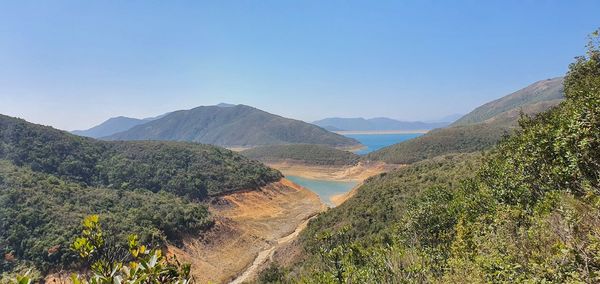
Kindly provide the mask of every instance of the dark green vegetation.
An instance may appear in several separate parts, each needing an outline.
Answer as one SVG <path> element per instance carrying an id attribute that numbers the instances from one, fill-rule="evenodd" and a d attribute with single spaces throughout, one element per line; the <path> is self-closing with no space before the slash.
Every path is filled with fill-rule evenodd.
<path id="1" fill-rule="evenodd" d="M 283 162 L 287 161 L 292 162 L 296 162 L 311 165 L 341 166 L 346 165 L 353 165 L 357 164 L 359 160 L 359 156 L 354 153 L 320 145 L 295 144 L 293 145 L 284 145 L 262 146 L 242 151 L 241 154 L 249 158 L 268 163 L 271 162 Z"/>
<path id="2" fill-rule="evenodd" d="M 359 118 L 327 118 L 313 122 L 313 124 L 320 126 L 331 131 L 353 130 L 358 131 L 373 131 L 396 130 L 414 131 L 415 130 L 428 130 L 449 125 L 449 122 L 435 122 L 405 121 L 400 121 L 383 117 L 378 118 L 373 118 L 369 119 Z"/>
<path id="3" fill-rule="evenodd" d="M 330 229 L 339 229 L 345 226 L 350 226 L 345 236 L 352 240 L 367 243 L 371 242 L 373 237 L 380 238 L 390 238 L 393 233 L 393 226 L 399 221 L 409 205 L 407 201 L 412 197 L 420 194 L 428 188 L 458 185 L 463 177 L 470 176 L 479 167 L 481 154 L 454 154 L 423 161 L 401 169 L 370 178 L 360 188 L 356 195 L 334 209 L 320 215 L 312 221 L 310 226 L 302 234 L 302 241 L 313 247 L 318 245 L 312 237 Z"/>
<path id="4" fill-rule="evenodd" d="M 150 248 L 145 245 L 140 244 L 138 235 L 130 234 L 127 238 L 119 239 L 104 230 L 101 225 L 99 215 L 89 215 L 83 219 L 83 229 L 70 246 L 73 252 L 79 256 L 83 267 L 79 273 L 71 273 L 70 278 L 70 283 L 77 284 L 102 284 L 125 283 L 169 283 L 178 284 L 194 282 L 190 274 L 192 265 L 180 263 L 175 257 L 165 257 L 160 248 Z M 43 277 L 37 273 L 27 270 L 0 274 L 0 283 L 7 283 L 30 284 L 44 281 Z"/>
<path id="5" fill-rule="evenodd" d="M 33 170 L 50 174 L 76 182 L 91 186 L 103 186 L 119 189 L 129 189 L 142 188 L 154 191 L 162 190 L 199 199 L 236 190 L 254 188 L 264 185 L 281 177 L 280 173 L 231 151 L 213 146 L 179 142 L 106 142 L 75 136 L 47 127 L 31 124 L 19 119 L 0 115 L 0 159 L 6 159 L 18 166 L 27 166 Z"/>
<path id="6" fill-rule="evenodd" d="M 441 155 L 452 153 L 468 153 L 490 149 L 500 141 L 502 137 L 518 128 L 518 121 L 521 115 L 535 115 L 557 105 L 564 99 L 562 83 L 564 78 L 560 77 L 537 82 L 527 87 L 509 95 L 481 106 L 453 123 L 450 127 L 434 130 L 420 137 L 387 147 L 371 153 L 367 157 L 367 159 L 384 161 L 388 163 L 407 164 Z"/>
<path id="7" fill-rule="evenodd" d="M 305 252 L 294 266 L 284 268 L 273 266 L 261 279 L 265 282 L 274 282 L 339 283 L 598 283 L 600 278 L 600 150 L 600 52 L 597 41 L 592 43 L 587 56 L 579 58 L 571 66 L 564 83 L 566 100 L 556 107 L 533 118 L 521 118 L 521 128 L 486 155 L 468 154 L 439 157 L 414 164 L 395 172 L 369 180 L 350 201 L 317 217 L 302 234 L 300 243 Z"/>
<path id="8" fill-rule="evenodd" d="M 203 106 L 189 110 L 175 111 L 161 118 L 132 128 L 126 131 L 104 138 L 108 140 L 167 140 L 196 142 L 231 147 L 238 147 L 285 144 L 309 144 L 326 145 L 336 147 L 346 147 L 360 145 L 357 141 L 328 131 L 319 127 L 300 121 L 286 118 L 268 113 L 255 108 L 243 105 L 234 106 Z"/>
<path id="9" fill-rule="evenodd" d="M 196 234 L 211 223 L 206 206 L 198 202 L 212 196 L 242 189 L 252 189 L 280 179 L 281 173 L 231 151 L 213 146 L 178 142 L 105 142 L 77 136 L 48 127 L 32 124 L 20 119 L 0 115 L 0 255 L 4 256 L 0 261 L 0 271 L 6 271 L 24 263 L 30 263 L 44 271 L 71 264 L 74 259 L 68 245 L 75 237 L 77 224 L 85 214 L 101 214 L 114 237 L 123 237 L 124 231 L 138 234 L 144 242 L 160 244 L 166 241 L 176 242 L 187 233 Z"/>
<path id="10" fill-rule="evenodd" d="M 0 271 L 7 271 L 20 264 L 31 262 L 34 266 L 43 271 L 59 266 L 71 264 L 76 258 L 75 254 L 69 250 L 69 245 L 78 231 L 79 221 L 88 214 L 101 214 L 111 235 L 122 239 L 127 237 L 126 232 L 137 233 L 145 242 L 159 244 L 167 240 L 176 241 L 185 233 L 197 233 L 212 222 L 205 206 L 166 192 L 154 193 L 147 190 L 120 190 L 83 186 L 75 183 L 62 180 L 56 176 L 32 171 L 23 167 L 17 167 L 3 160 L 0 164 L 0 228 L 0 253 L 3 257 L 8 254 L 16 259 L 12 261 L 1 260 Z"/>
<path id="11" fill-rule="evenodd" d="M 71 132 L 71 133 L 82 136 L 94 138 L 98 138 L 111 135 L 120 132 L 127 130 L 135 126 L 140 125 L 149 121 L 153 120 L 155 118 L 139 119 L 120 116 L 118 117 L 111 118 L 100 124 L 89 129 L 85 130 L 76 130 Z"/>

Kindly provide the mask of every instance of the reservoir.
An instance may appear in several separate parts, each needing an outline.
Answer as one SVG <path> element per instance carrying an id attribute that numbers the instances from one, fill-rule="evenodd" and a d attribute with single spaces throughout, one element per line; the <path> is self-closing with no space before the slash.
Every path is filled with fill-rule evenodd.
<path id="1" fill-rule="evenodd" d="M 317 194 L 324 203 L 331 207 L 334 205 L 330 198 L 333 196 L 345 193 L 350 191 L 353 187 L 357 185 L 358 183 L 354 181 L 338 181 L 324 180 L 310 179 L 297 176 L 286 176 L 286 178 L 297 184 L 302 186 L 312 191 Z"/>
<path id="2" fill-rule="evenodd" d="M 422 135 L 424 133 L 404 133 L 400 134 L 343 134 L 344 136 L 356 139 L 362 144 L 367 147 L 355 152 L 357 154 L 363 155 L 373 151 L 375 151 L 388 146 L 408 140 Z"/>

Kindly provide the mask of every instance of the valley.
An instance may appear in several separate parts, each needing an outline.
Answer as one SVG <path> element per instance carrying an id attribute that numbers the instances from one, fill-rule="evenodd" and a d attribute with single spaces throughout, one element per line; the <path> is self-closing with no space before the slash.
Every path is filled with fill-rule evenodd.
<path id="1" fill-rule="evenodd" d="M 292 244 L 312 219 L 329 207 L 337 206 L 350 197 L 366 178 L 397 168 L 397 165 L 386 165 L 382 163 L 360 163 L 354 166 L 313 166 L 288 163 L 267 164 L 268 166 L 282 172 L 286 178 L 277 183 L 266 186 L 257 191 L 252 191 L 230 194 L 220 197 L 211 203 L 209 210 L 218 219 L 214 229 L 201 239 L 187 239 L 182 248 L 170 247 L 169 250 L 179 258 L 191 262 L 193 269 L 202 272 L 195 277 L 202 282 L 209 281 L 219 283 L 240 283 L 255 279 L 260 272 L 272 263 L 274 254 L 286 249 Z"/>
<path id="2" fill-rule="evenodd" d="M 600 283 L 600 29 L 592 30 L 600 3 L 569 1 L 499 1 L 492 3 L 461 1 L 272 1 L 185 1 L 174 5 L 169 1 L 87 1 L 79 3 L 58 0 L 41 3 L 2 2 L 0 112 L 0 284 L 224 284 L 553 283 Z M 587 35 L 585 46 L 578 41 Z"/>
<path id="3" fill-rule="evenodd" d="M 157 229 L 165 234 L 158 243 L 168 255 L 190 265 L 192 278 L 200 283 L 243 283 L 259 279 L 275 265 L 284 265 L 296 273 L 304 274 L 306 269 L 323 269 L 314 254 L 314 236 L 349 227 L 354 240 L 363 245 L 370 238 L 387 238 L 392 232 L 389 226 L 396 224 L 411 207 L 407 204 L 425 192 L 427 188 L 453 184 L 461 177 L 470 177 L 482 159 L 478 153 L 495 145 L 503 135 L 516 127 L 511 95 L 500 113 L 501 119 L 486 116 L 483 122 L 452 126 L 421 133 L 417 131 L 355 131 L 332 137 L 349 145 L 296 144 L 254 145 L 230 148 L 236 152 L 218 147 L 194 143 L 159 141 L 104 141 L 80 137 L 13 118 L 0 116 L 1 138 L 0 159 L 4 168 L 0 185 L 10 189 L 26 179 L 56 179 L 71 183 L 79 181 L 86 194 L 98 198 L 100 203 L 90 210 L 78 209 L 78 212 L 98 212 L 106 200 L 118 204 L 110 194 L 112 189 L 136 192 L 125 200 L 146 198 L 159 213 L 169 209 L 163 198 L 173 198 L 180 213 L 153 216 L 151 231 Z M 535 84 L 525 92 L 516 92 L 521 97 L 525 96 L 537 106 L 555 103 L 556 95 L 548 96 L 548 103 L 543 99 L 529 99 L 531 93 L 541 94 L 548 84 Z M 267 114 L 245 106 L 195 108 L 196 116 L 208 111 L 216 115 L 238 109 L 271 117 Z M 147 123 L 173 123 L 168 114 L 155 119 L 133 121 L 132 131 L 140 132 Z M 40 251 L 29 253 L 26 249 L 17 257 L 40 262 L 41 268 L 59 260 L 38 260 Z M 67 279 L 71 269 L 57 271 L 48 269 L 48 279 Z M 111 224 L 131 213 L 119 208 L 109 215 Z M 133 227 L 148 242 L 154 237 L 144 227 Z M 170 228 L 173 219 L 186 225 L 175 231 Z M 39 237 L 52 245 L 53 240 L 42 231 Z M 148 191 L 144 197 L 138 197 L 135 188 Z M 62 226 L 74 227 L 73 221 L 63 221 Z M 78 167 L 69 167 L 66 161 L 80 163 Z M 57 191 L 42 192 L 53 198 Z M 0 235 L 6 240 L 15 240 L 11 235 Z M 56 210 L 45 204 L 42 211 Z M 29 188 L 22 189 L 37 194 L 43 193 Z M 15 207 L 10 216 L 20 216 Z M 60 218 L 50 215 L 49 223 Z M 194 213 L 184 213 L 187 205 Z M 16 175 L 7 173 L 17 170 L 23 172 Z M 165 190 L 174 196 L 161 196 Z M 121 235 L 124 228 L 120 227 L 116 231 Z M 329 133 L 318 138 L 329 139 Z M 193 220 L 177 220 L 184 216 Z M 66 257 L 62 262 L 72 265 Z M 478 109 L 476 113 L 491 113 Z M 477 117 L 471 113 L 465 117 Z"/>

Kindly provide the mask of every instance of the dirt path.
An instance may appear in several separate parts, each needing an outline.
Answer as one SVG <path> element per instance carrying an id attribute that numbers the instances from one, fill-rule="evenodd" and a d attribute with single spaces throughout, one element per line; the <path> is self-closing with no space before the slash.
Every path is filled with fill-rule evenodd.
<path id="1" fill-rule="evenodd" d="M 242 273 L 235 279 L 228 284 L 240 284 L 247 280 L 254 278 L 258 273 L 263 264 L 271 259 L 276 249 L 282 245 L 286 244 L 293 240 L 305 229 L 309 221 L 314 217 L 311 217 L 298 225 L 294 232 L 277 240 L 277 242 L 271 247 L 260 252 L 255 259 L 252 265 L 250 266 Z"/>

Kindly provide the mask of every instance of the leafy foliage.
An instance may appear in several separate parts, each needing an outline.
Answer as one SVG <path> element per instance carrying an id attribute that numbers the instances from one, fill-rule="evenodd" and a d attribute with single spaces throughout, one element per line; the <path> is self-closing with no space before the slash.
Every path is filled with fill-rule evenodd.
<path id="1" fill-rule="evenodd" d="M 83 232 L 73 243 L 72 248 L 79 256 L 90 264 L 90 272 L 86 275 L 72 275 L 71 279 L 74 284 L 88 284 L 137 283 L 167 283 L 182 284 L 191 283 L 190 270 L 190 264 L 180 264 L 176 259 L 170 260 L 163 256 L 161 250 L 157 249 L 153 250 L 149 249 L 144 245 L 140 245 L 136 235 L 128 235 L 128 253 L 120 259 L 115 259 L 111 251 L 110 246 L 105 240 L 104 234 L 100 225 L 98 215 L 90 215 L 83 220 Z"/>
<path id="2" fill-rule="evenodd" d="M 250 149 L 240 152 L 246 157 L 264 162 L 281 162 L 288 161 L 302 163 L 312 165 L 324 165 L 328 166 L 353 165 L 357 164 L 359 160 L 359 156 L 351 152 L 340 150 L 326 146 L 302 144 L 295 144 L 293 145 L 283 145 L 263 146 Z"/>
<path id="3" fill-rule="evenodd" d="M 202 205 L 166 192 L 153 193 L 147 190 L 118 190 L 83 186 L 72 182 L 62 180 L 52 175 L 34 172 L 25 168 L 17 167 L 6 161 L 0 161 L 0 255 L 12 257 L 0 259 L 0 270 L 7 271 L 16 268 L 21 264 L 30 263 L 44 271 L 52 268 L 69 267 L 76 258 L 68 248 L 78 232 L 78 221 L 88 214 L 102 214 L 109 234 L 115 238 L 126 238 L 125 232 L 136 233 L 142 241 L 154 244 L 160 244 L 167 240 L 176 242 L 185 234 L 198 233 L 212 223 L 207 208 Z"/>

